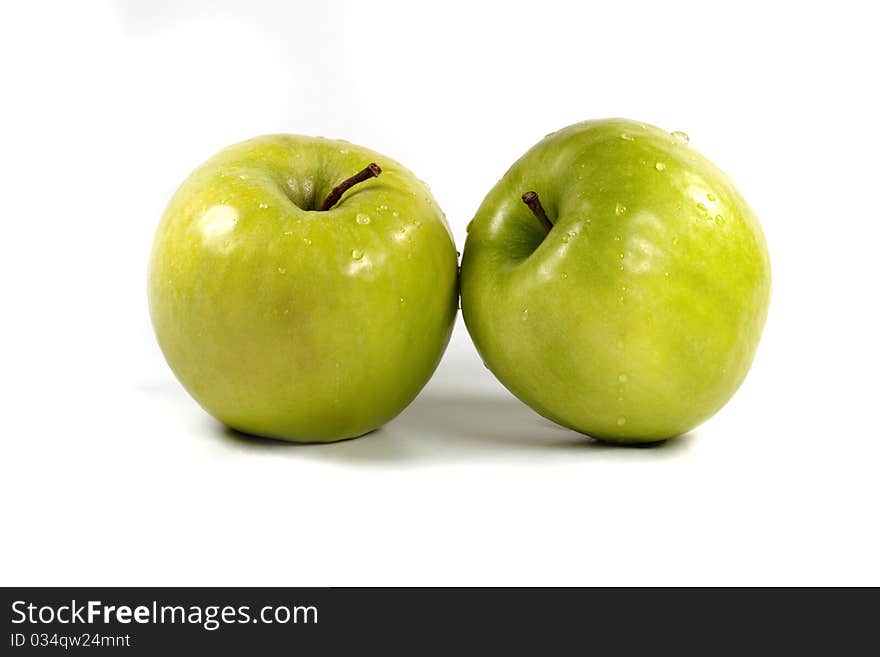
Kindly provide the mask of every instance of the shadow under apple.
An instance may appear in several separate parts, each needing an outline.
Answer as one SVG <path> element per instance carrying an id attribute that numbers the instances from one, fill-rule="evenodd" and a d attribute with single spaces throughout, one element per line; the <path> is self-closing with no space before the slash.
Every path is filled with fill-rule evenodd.
<path id="1" fill-rule="evenodd" d="M 335 443 L 298 443 L 254 437 L 220 425 L 215 425 L 222 439 L 240 449 L 270 451 L 284 456 L 350 463 L 440 462 L 486 460 L 509 462 L 525 459 L 545 461 L 588 457 L 609 460 L 652 460 L 674 456 L 687 449 L 692 442 L 692 433 L 659 443 L 625 446 L 603 443 L 548 421 L 511 396 L 478 396 L 426 390 L 404 412 L 385 426 L 363 437 Z"/>

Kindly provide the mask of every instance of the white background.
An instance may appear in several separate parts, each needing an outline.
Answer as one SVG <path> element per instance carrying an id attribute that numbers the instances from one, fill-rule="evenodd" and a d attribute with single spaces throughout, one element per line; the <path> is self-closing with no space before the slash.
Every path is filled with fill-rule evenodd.
<path id="1" fill-rule="evenodd" d="M 4 3 L 0 14 L 2 234 L 2 443 L 0 583 L 7 585 L 656 584 L 880 584 L 878 380 L 878 274 L 880 135 L 877 71 L 880 54 L 870 3 L 809 3 L 501 2 L 188 2 L 135 0 L 115 3 Z M 163 361 L 152 334 L 146 304 L 146 265 L 152 234 L 168 198 L 191 169 L 228 143 L 263 133 L 290 132 L 345 138 L 396 158 L 429 182 L 463 246 L 465 226 L 487 191 L 515 159 L 546 133 L 581 119 L 626 116 L 690 134 L 692 143 L 732 175 L 763 221 L 774 267 L 774 294 L 766 332 L 751 374 L 729 406 L 697 430 L 660 448 L 634 449 L 606 447 L 549 424 L 514 399 L 483 369 L 460 321 L 440 370 L 411 407 L 381 431 L 361 440 L 326 446 L 287 445 L 233 438 L 188 398 Z"/>

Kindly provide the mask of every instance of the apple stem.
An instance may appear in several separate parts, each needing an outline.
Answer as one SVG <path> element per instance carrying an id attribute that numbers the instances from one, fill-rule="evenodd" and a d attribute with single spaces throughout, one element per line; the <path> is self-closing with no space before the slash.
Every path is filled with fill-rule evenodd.
<path id="1" fill-rule="evenodd" d="M 319 211 L 326 211 L 332 208 L 349 188 L 371 178 L 376 177 L 382 172 L 381 168 L 375 163 L 369 163 L 365 168 L 349 178 L 343 181 L 331 190 L 321 206 Z"/>
<path id="2" fill-rule="evenodd" d="M 549 233 L 553 226 L 552 222 L 549 219 L 540 201 L 537 193 L 533 191 L 529 191 L 522 195 L 522 200 L 529 208 L 547 232 Z"/>

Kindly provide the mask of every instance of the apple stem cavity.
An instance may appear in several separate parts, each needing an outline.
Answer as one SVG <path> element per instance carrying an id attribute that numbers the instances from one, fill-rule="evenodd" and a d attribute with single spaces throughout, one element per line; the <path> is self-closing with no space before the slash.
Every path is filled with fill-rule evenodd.
<path id="1" fill-rule="evenodd" d="M 546 213 L 540 201 L 537 193 L 533 191 L 529 191 L 522 195 L 522 200 L 529 208 L 547 232 L 549 233 L 553 226 Z"/>
<path id="2" fill-rule="evenodd" d="M 343 181 L 332 189 L 321 205 L 320 211 L 326 211 L 332 208 L 346 191 L 352 187 L 371 178 L 376 177 L 382 172 L 381 168 L 375 163 L 369 163 L 365 168 L 349 178 Z"/>

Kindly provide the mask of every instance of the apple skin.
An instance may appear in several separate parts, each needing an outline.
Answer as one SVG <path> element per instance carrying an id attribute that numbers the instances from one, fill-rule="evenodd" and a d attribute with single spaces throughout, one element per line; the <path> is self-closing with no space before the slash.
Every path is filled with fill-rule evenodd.
<path id="1" fill-rule="evenodd" d="M 549 420 L 602 440 L 617 442 L 656 442 L 687 432 L 716 413 L 734 395 L 750 368 L 768 312 L 771 284 L 769 253 L 757 218 L 728 176 L 690 146 L 682 133 L 671 134 L 652 126 L 620 118 L 582 122 L 549 135 L 520 158 L 488 194 L 470 225 L 461 267 L 461 296 L 464 321 L 485 364 L 514 395 Z M 520 198 L 526 191 L 536 191 L 554 225 L 548 233 Z"/>
<path id="2" fill-rule="evenodd" d="M 254 138 L 223 150 L 193 172 L 171 199 L 155 235 L 149 269 L 149 308 L 158 341 L 169 365 L 184 387 L 206 411 L 235 430 L 266 437 L 307 442 L 325 442 L 361 436 L 392 419 L 413 400 L 435 369 L 448 342 L 457 309 L 457 253 L 446 219 L 425 184 L 394 160 L 347 142 L 291 135 L 272 135 Z M 315 211 L 333 187 L 375 161 L 381 168 L 381 175 L 352 187 L 329 211 Z"/>

